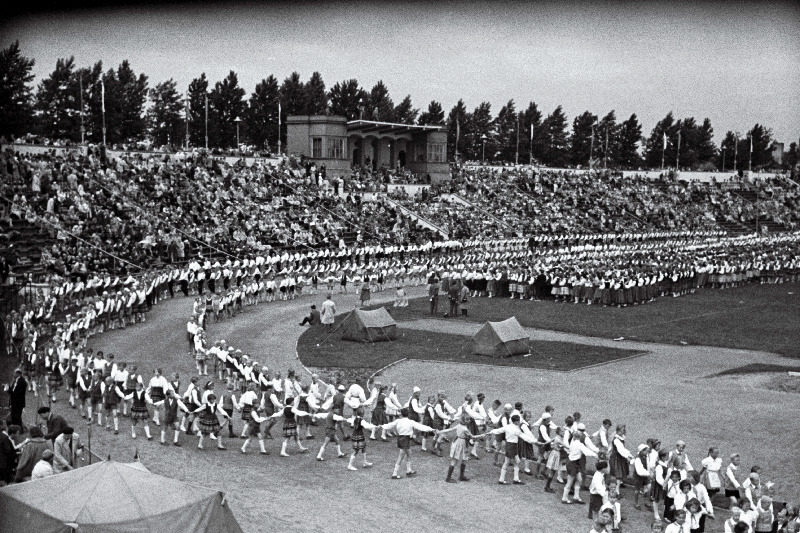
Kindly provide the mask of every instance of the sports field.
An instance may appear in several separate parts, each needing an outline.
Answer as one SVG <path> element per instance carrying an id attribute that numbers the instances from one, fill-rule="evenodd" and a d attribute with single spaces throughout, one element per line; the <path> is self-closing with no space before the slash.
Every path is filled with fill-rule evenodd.
<path id="1" fill-rule="evenodd" d="M 517 316 L 524 326 L 551 327 L 536 330 L 535 340 L 601 348 L 645 354 L 570 372 L 464 363 L 450 360 L 426 361 L 410 359 L 385 370 L 380 379 L 399 383 L 402 398 L 417 384 L 425 394 L 444 388 L 455 405 L 466 390 L 483 391 L 489 400 L 520 401 L 537 416 L 546 404 L 554 404 L 558 421 L 577 409 L 593 432 L 603 418 L 628 425 L 628 443 L 631 448 L 653 435 L 670 445 L 680 438 L 688 442 L 687 454 L 697 466 L 710 445 L 718 445 L 724 457 L 735 450 L 743 455 L 743 468 L 761 464 L 768 480 L 776 482 L 779 500 L 796 496 L 800 490 L 796 437 L 800 432 L 800 395 L 766 387 L 763 377 L 777 374 L 718 375 L 725 371 L 756 364 L 796 367 L 796 361 L 752 348 L 791 347 L 798 334 L 793 315 L 781 325 L 774 321 L 797 306 L 797 286 L 785 285 L 706 292 L 690 297 L 662 300 L 641 308 L 608 309 L 543 302 L 486 301 L 485 315 L 481 316 L 483 299 L 473 301 L 470 321 L 430 319 L 420 310 L 427 299 L 413 300 L 411 308 L 395 315 L 403 328 L 417 335 L 447 335 L 462 339 L 483 320 Z M 543 482 L 523 476 L 526 486 L 497 486 L 498 470 L 488 458 L 470 462 L 467 471 L 472 481 L 455 485 L 445 484 L 446 460 L 413 450 L 417 478 L 389 479 L 397 450 L 393 443 L 369 443 L 368 452 L 373 468 L 350 472 L 329 446 L 324 463 L 316 462 L 312 453 L 279 458 L 279 441 L 267 441 L 271 456 L 241 455 L 237 449 L 241 441 L 225 439 L 228 451 L 196 450 L 196 437 L 183 437 L 181 449 L 129 437 L 125 418 L 118 436 L 94 427 L 92 450 L 124 462 L 139 453 L 144 464 L 155 472 L 226 491 L 233 511 L 246 531 L 348 531 L 358 527 L 387 532 L 402 529 L 438 531 L 497 530 L 498 509 L 514 509 L 505 514 L 503 531 L 588 532 L 585 506 L 563 506 L 556 495 L 543 493 Z M 165 372 L 178 371 L 185 385 L 194 371 L 184 336 L 192 300 L 179 298 L 158 305 L 141 325 L 93 338 L 91 347 L 116 354 L 116 359 L 136 364 L 145 375 L 159 365 Z M 232 320 L 210 325 L 210 339 L 224 339 L 272 368 L 303 370 L 294 350 L 305 328 L 296 325 L 312 303 L 320 304 L 323 298 L 307 296 L 294 301 L 258 305 Z M 737 339 L 710 330 L 720 324 L 711 310 L 720 310 L 720 298 L 728 302 L 748 301 L 751 311 L 738 313 L 740 330 L 754 332 Z M 648 531 L 649 514 L 633 510 L 629 491 L 623 501 L 627 531 Z M 301 358 L 321 367 L 330 367 L 335 358 L 304 350 L 300 342 Z M 71 420 L 86 441 L 86 427 L 63 399 L 54 406 Z M 620 335 L 630 339 L 637 320 L 654 324 L 660 315 L 662 327 L 656 334 L 640 326 L 636 340 L 612 341 Z M 354 308 L 354 295 L 334 295 L 340 314 Z M 708 523 L 707 532 L 722 531 L 723 511 L 718 520 Z M 532 323 L 520 309 L 535 310 L 541 322 Z M 372 298 L 375 304 L 391 299 L 390 290 Z M 30 398 L 26 419 L 31 419 L 38 400 Z M 762 320 L 752 309 L 772 309 L 771 314 Z M 703 327 L 720 347 L 702 340 Z M 316 429 L 317 439 L 306 443 L 318 447 L 323 431 Z M 351 359 L 358 362 L 360 346 L 354 344 Z M 424 287 L 409 290 L 412 296 L 423 296 Z M 401 353 L 404 342 L 401 337 L 392 349 Z M 775 344 L 770 335 L 789 337 Z M 632 318 L 615 326 L 623 313 Z M 241 431 L 241 421 L 236 416 L 235 431 Z M 690 307 L 694 320 L 674 320 L 689 316 Z"/>

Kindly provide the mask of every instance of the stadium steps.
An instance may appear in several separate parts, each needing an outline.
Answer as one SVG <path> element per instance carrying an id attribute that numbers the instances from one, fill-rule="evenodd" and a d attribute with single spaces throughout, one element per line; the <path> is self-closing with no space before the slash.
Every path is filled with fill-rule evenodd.
<path id="1" fill-rule="evenodd" d="M 420 215 L 392 199 L 387 196 L 385 200 L 390 206 L 404 215 L 409 217 L 419 225 L 438 233 L 446 239 L 449 239 L 449 234 L 444 229 L 425 218 L 420 216 Z"/>

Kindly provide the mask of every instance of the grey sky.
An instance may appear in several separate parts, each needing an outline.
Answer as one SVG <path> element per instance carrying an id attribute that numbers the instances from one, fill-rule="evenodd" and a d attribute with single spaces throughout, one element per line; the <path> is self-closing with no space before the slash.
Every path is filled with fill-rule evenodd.
<path id="1" fill-rule="evenodd" d="M 273 73 L 280 81 L 296 69 L 304 81 L 317 69 L 328 86 L 352 77 L 368 88 L 382 78 L 396 103 L 409 93 L 415 106 L 423 109 L 435 98 L 448 110 L 462 97 L 470 110 L 486 99 L 492 103 L 493 115 L 512 97 L 520 108 L 535 100 L 545 115 L 561 103 L 570 120 L 587 109 L 601 116 L 614 108 L 619 120 L 637 112 L 646 134 L 670 109 L 678 117 L 711 118 L 717 144 L 728 129 L 744 132 L 757 122 L 772 128 L 777 139 L 789 143 L 800 138 L 800 10 L 799 4 L 771 2 L 690 4 L 680 3 L 562 4 L 407 2 L 376 4 L 346 3 L 240 4 L 152 7 L 22 15 L 0 27 L 2 47 L 19 38 L 24 55 L 35 58 L 37 80 L 49 74 L 59 57 L 74 55 L 78 64 L 86 67 L 101 59 L 107 69 L 128 58 L 135 71 L 149 75 L 151 86 L 172 76 L 184 92 L 192 79 L 204 71 L 213 83 L 234 69 L 249 95 L 258 81 Z"/>

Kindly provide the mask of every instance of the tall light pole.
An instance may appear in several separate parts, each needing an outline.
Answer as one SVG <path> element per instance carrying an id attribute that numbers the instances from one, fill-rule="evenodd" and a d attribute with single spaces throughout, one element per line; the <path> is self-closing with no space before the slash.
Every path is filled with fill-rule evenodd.
<path id="1" fill-rule="evenodd" d="M 239 117 L 233 120 L 236 124 L 236 133 L 237 145 L 237 149 L 238 151 L 240 145 L 239 134 L 239 123 L 243 120 Z"/>
<path id="2" fill-rule="evenodd" d="M 278 105 L 278 141 L 277 145 L 278 151 L 278 156 L 280 156 L 281 152 L 281 130 L 282 126 L 281 117 L 281 103 L 279 100 Z"/>
<path id="3" fill-rule="evenodd" d="M 594 141 L 595 123 L 592 123 L 591 128 L 590 154 L 589 157 L 588 166 L 591 171 L 592 165 L 593 151 Z"/>
<path id="4" fill-rule="evenodd" d="M 206 92 L 205 97 L 205 150 L 208 150 L 208 95 Z"/>
<path id="5" fill-rule="evenodd" d="M 676 155 L 676 165 L 675 169 L 676 175 L 679 170 L 679 159 L 680 153 L 681 137 L 681 133 L 679 129 L 678 133 L 678 137 Z"/>
<path id="6" fill-rule="evenodd" d="M 735 144 L 734 165 L 734 172 L 737 172 L 738 149 L 738 134 L 736 134 L 735 137 Z"/>
<path id="7" fill-rule="evenodd" d="M 481 137 L 482 143 L 482 164 L 485 164 L 485 142 L 487 139 L 487 137 L 484 133 Z"/>
<path id="8" fill-rule="evenodd" d="M 518 158 L 519 160 L 519 113 L 517 113 L 516 130 L 516 144 L 515 161 L 515 165 L 519 164 Z"/>
<path id="9" fill-rule="evenodd" d="M 726 160 L 726 148 L 724 145 L 722 148 L 723 155 L 722 170 L 723 174 L 725 172 Z"/>

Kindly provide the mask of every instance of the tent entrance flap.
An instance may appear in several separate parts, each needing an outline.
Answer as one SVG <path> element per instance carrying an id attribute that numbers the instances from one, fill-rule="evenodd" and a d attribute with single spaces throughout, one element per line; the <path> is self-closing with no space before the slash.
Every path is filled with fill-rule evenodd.
<path id="1" fill-rule="evenodd" d="M 473 353 L 493 357 L 507 357 L 526 354 L 530 353 L 529 337 L 514 316 L 501 322 L 486 322 L 473 337 Z"/>
<path id="2" fill-rule="evenodd" d="M 342 339 L 368 343 L 387 341 L 392 341 L 397 339 L 397 324 L 385 308 L 382 307 L 378 309 L 370 311 L 357 309 L 351 312 L 345 319 L 343 323 L 343 330 Z"/>

